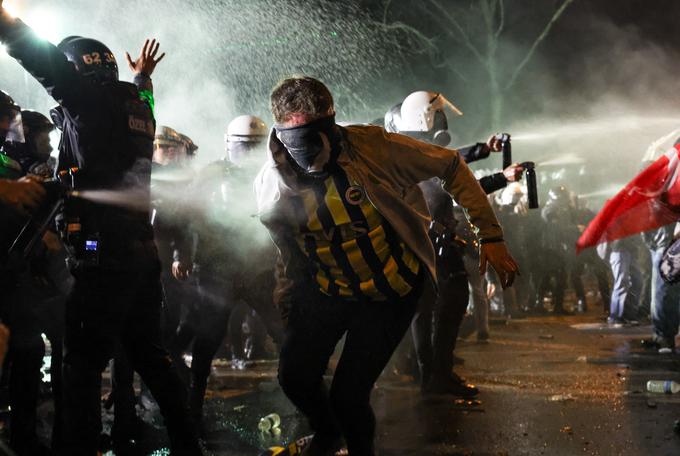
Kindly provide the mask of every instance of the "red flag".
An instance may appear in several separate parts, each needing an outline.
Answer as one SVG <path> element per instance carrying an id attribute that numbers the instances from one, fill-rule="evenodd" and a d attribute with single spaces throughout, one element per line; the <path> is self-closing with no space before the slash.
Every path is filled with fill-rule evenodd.
<path id="1" fill-rule="evenodd" d="M 578 240 L 576 246 L 577 252 L 604 242 L 608 242 L 658 228 L 680 220 L 680 145 L 676 145 L 632 180 L 625 188 L 605 204 L 603 208 L 591 222 Z"/>

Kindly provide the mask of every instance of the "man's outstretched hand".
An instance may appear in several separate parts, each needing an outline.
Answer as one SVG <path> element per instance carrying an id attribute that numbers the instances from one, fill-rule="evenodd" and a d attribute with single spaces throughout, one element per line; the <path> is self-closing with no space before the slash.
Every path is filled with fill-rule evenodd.
<path id="1" fill-rule="evenodd" d="M 505 242 L 494 242 L 490 243 L 482 244 L 480 248 L 480 274 L 485 274 L 487 268 L 487 264 L 490 264 L 498 274 L 501 280 L 502 285 L 504 289 L 511 286 L 514 281 L 515 276 L 519 271 L 519 267 L 507 248 Z"/>
<path id="2" fill-rule="evenodd" d="M 159 50 L 160 44 L 156 39 L 151 40 L 147 39 L 144 44 L 139 56 L 134 62 L 128 52 L 125 53 L 129 68 L 136 74 L 143 74 L 150 77 L 154 71 L 157 64 L 167 55 L 163 53 L 156 59 Z"/>

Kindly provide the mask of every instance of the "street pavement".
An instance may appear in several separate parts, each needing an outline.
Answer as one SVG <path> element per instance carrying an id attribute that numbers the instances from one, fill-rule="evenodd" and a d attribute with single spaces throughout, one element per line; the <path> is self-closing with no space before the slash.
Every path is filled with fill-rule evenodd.
<path id="1" fill-rule="evenodd" d="M 680 455 L 680 436 L 674 432 L 674 422 L 680 418 L 680 396 L 646 393 L 644 384 L 651 379 L 680 381 L 680 357 L 671 354 L 663 355 L 642 348 L 640 340 L 650 336 L 650 326 L 635 326 L 613 329 L 603 324 L 601 315 L 594 310 L 585 315 L 561 317 L 539 316 L 492 324 L 489 344 L 477 343 L 474 337 L 459 343 L 458 353 L 466 362 L 455 371 L 480 388 L 478 401 L 467 402 L 446 396 L 423 397 L 410 378 L 386 371 L 375 389 L 372 399 L 378 422 L 378 447 L 382 456 L 478 455 Z M 309 433 L 306 423 L 288 402 L 276 384 L 276 361 L 261 361 L 247 370 L 234 370 L 224 360 L 217 360 L 214 366 L 206 407 L 205 434 L 206 453 L 214 455 L 258 455 L 264 448 L 286 442 Z M 160 417 L 153 410 L 145 415 L 152 421 L 140 443 L 144 454 L 164 455 L 169 453 L 163 448 L 165 439 Z M 258 431 L 259 418 L 275 412 L 282 417 L 280 429 L 271 434 Z M 105 430 L 110 426 L 111 412 L 104 416 Z"/>

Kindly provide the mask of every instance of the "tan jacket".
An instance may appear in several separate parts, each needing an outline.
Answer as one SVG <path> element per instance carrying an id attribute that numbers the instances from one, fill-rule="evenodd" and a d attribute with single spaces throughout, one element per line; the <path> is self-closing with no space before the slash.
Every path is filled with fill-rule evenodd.
<path id="1" fill-rule="evenodd" d="M 370 201 L 427 268 L 432 277 L 436 279 L 435 253 L 428 235 L 430 219 L 425 200 L 418 183 L 436 177 L 441 179 L 443 188 L 450 193 L 458 204 L 466 209 L 471 223 L 477 227 L 479 239 L 483 242 L 503 240 L 503 232 L 483 190 L 457 151 L 421 142 L 403 135 L 388 133 L 381 127 L 369 126 L 351 126 L 341 128 L 345 139 L 337 162 L 347 174 L 350 181 L 363 187 Z M 255 183 L 260 218 L 268 229 L 281 254 L 280 265 L 284 276 L 278 280 L 292 279 L 310 265 L 295 263 L 302 254 L 294 241 L 294 223 L 289 197 L 296 194 L 296 188 L 300 188 L 300 184 L 285 155 L 286 151 L 271 132 L 269 144 L 269 156 Z"/>

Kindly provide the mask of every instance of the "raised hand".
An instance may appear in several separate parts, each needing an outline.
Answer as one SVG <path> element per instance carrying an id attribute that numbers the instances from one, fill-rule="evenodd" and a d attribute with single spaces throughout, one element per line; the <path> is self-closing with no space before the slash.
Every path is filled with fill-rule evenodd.
<path id="1" fill-rule="evenodd" d="M 160 44 L 156 39 L 151 40 L 146 39 L 139 56 L 134 62 L 129 53 L 125 53 L 129 68 L 136 74 L 143 74 L 147 76 L 151 76 L 155 69 L 157 64 L 167 55 L 163 53 L 156 59 L 159 50 Z"/>

